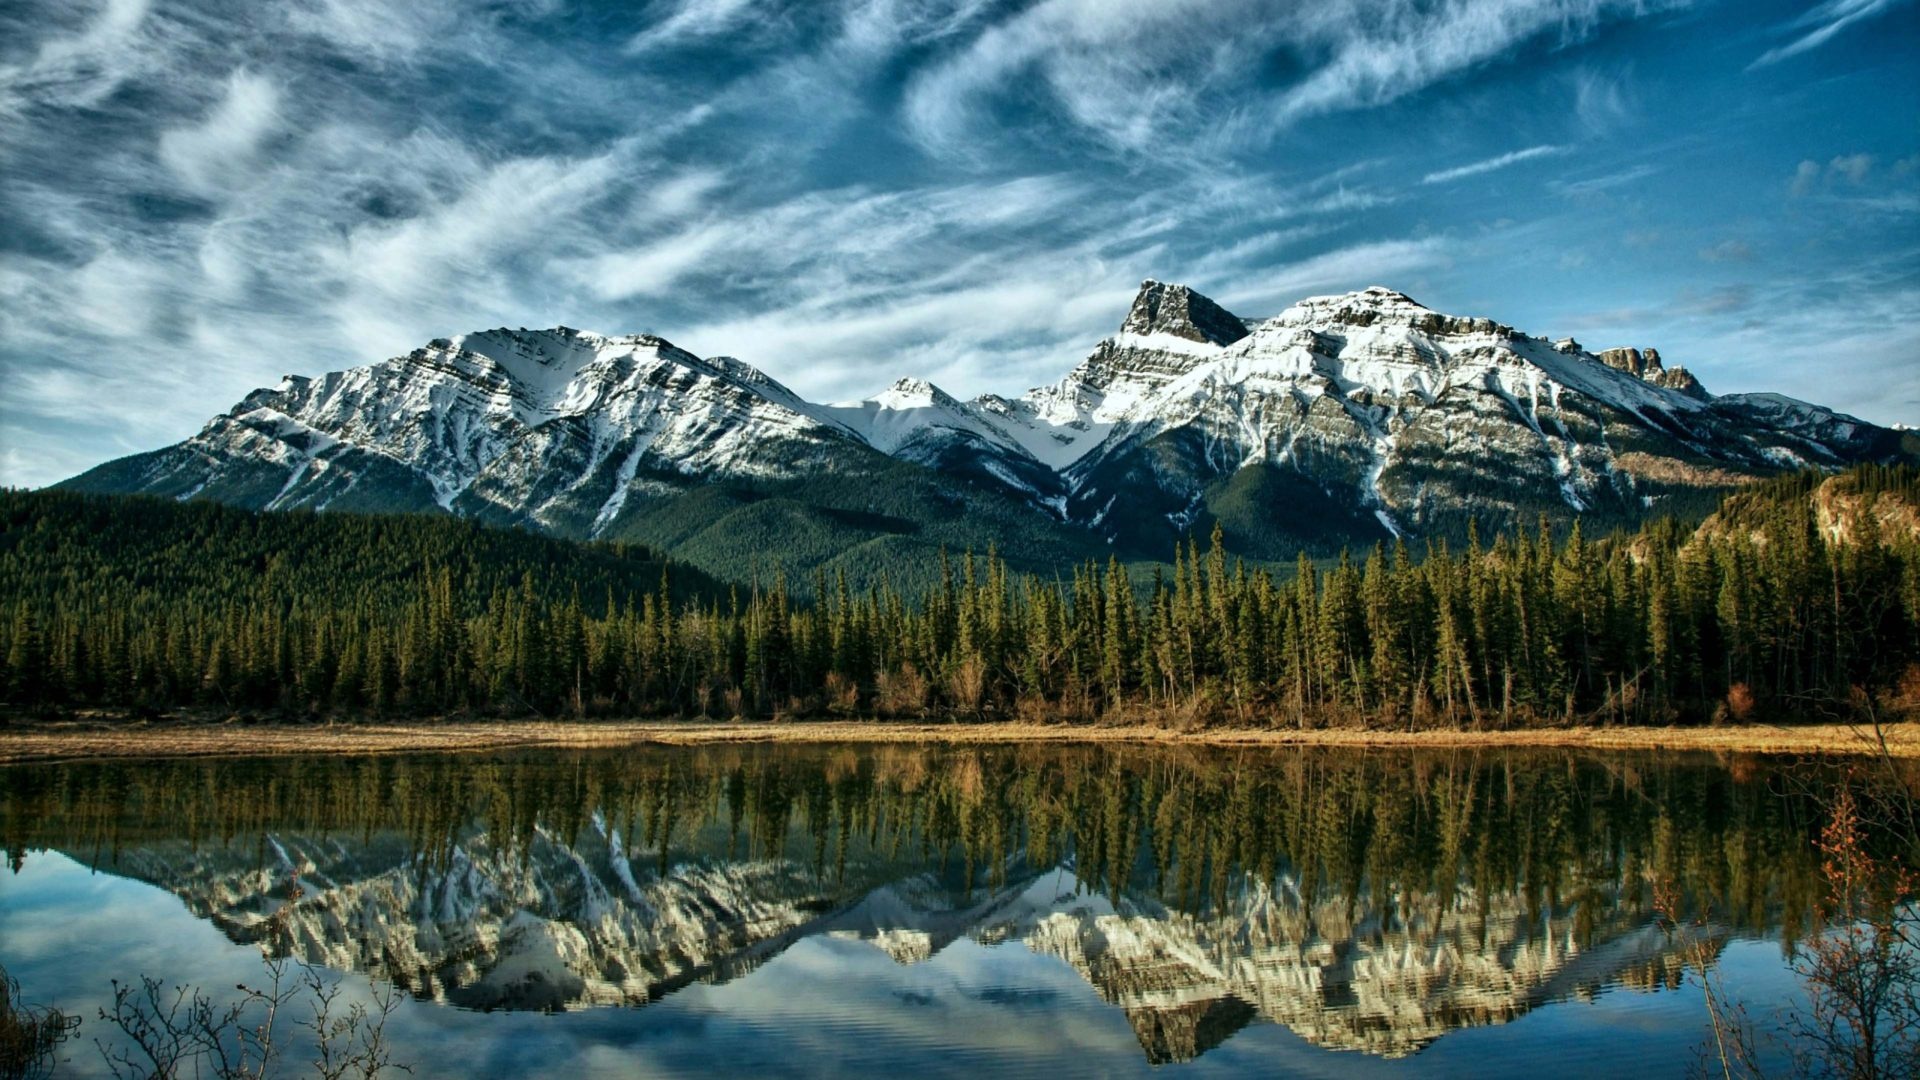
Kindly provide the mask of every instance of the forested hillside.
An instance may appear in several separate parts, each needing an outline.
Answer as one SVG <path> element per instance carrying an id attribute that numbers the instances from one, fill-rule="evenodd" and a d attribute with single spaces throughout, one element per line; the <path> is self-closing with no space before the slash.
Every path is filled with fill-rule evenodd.
<path id="1" fill-rule="evenodd" d="M 1669 521 L 1597 541 L 1573 530 L 1471 538 L 1462 548 L 1377 546 L 1323 571 L 1303 558 L 1290 577 L 1247 568 L 1214 542 L 1181 544 L 1169 572 L 1139 583 L 1116 561 L 1072 567 L 1059 578 L 1017 576 L 988 552 L 941 557 L 925 574 L 936 584 L 911 596 L 882 584 L 856 593 L 841 576 L 811 581 L 818 602 L 800 605 L 776 576 L 732 591 L 631 547 L 568 544 L 444 520 L 246 513 L 209 506 L 24 493 L 5 495 L 0 551 L 6 696 L 15 706 L 203 706 L 310 714 L 795 716 L 825 714 L 1083 719 L 1144 711 L 1182 722 L 1419 727 L 1787 719 L 1917 703 L 1920 685 L 1920 472 L 1905 466 L 1786 478 L 1742 491 L 1697 531 Z"/>

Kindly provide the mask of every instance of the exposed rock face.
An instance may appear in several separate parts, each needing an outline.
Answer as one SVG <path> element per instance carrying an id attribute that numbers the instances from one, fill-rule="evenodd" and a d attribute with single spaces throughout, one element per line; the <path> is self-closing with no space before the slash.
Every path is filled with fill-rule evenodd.
<path id="1" fill-rule="evenodd" d="M 1629 347 L 1602 350 L 1594 355 L 1608 366 L 1640 378 L 1647 378 L 1650 372 L 1659 372 L 1662 368 L 1658 352 L 1651 348 L 1644 350 Z"/>
<path id="2" fill-rule="evenodd" d="M 1920 504 L 1899 489 L 1865 490 L 1849 475 L 1824 479 L 1808 497 L 1814 524 L 1827 543 L 1847 547 L 1871 536 L 1876 542 L 1899 543 L 1920 542 Z M 1755 515 L 1742 497 L 1734 497 L 1701 524 L 1695 541 L 1744 533 L 1760 545 L 1770 542 L 1763 515 Z"/>
<path id="3" fill-rule="evenodd" d="M 1117 334 L 1060 384 L 1032 391 L 1011 411 L 1060 439 L 1070 518 L 1105 529 L 1117 547 L 1162 552 L 1179 536 L 1219 519 L 1250 553 L 1282 558 L 1291 548 L 1362 543 L 1394 533 L 1449 534 L 1476 517 L 1484 528 L 1526 523 L 1540 513 L 1632 520 L 1675 494 L 1711 490 L 1801 463 L 1837 464 L 1892 453 L 1890 433 L 1737 407 L 1722 410 L 1684 371 L 1663 368 L 1657 353 L 1629 350 L 1596 358 L 1569 339 L 1553 344 L 1491 320 L 1436 313 L 1401 293 L 1379 287 L 1302 301 L 1225 346 Z"/>
<path id="4" fill-rule="evenodd" d="M 1166 334 L 1192 341 L 1225 346 L 1244 337 L 1248 332 L 1242 321 L 1209 299 L 1182 285 L 1168 285 L 1149 279 L 1143 283 L 1121 328 L 1123 333 L 1139 335 Z"/>
<path id="5" fill-rule="evenodd" d="M 1682 367 L 1664 368 L 1657 350 L 1649 347 L 1644 349 L 1630 348 L 1617 348 L 1604 350 L 1594 355 L 1608 366 L 1643 379 L 1655 385 L 1674 390 L 1701 401 L 1711 400 L 1711 396 L 1691 373 Z"/>
<path id="6" fill-rule="evenodd" d="M 1236 551 L 1272 559 L 1402 534 L 1454 536 L 1476 518 L 1484 530 L 1578 515 L 1626 525 L 1671 503 L 1786 469 L 1910 458 L 1899 433 L 1779 395 L 1714 396 L 1650 347 L 1586 352 L 1571 338 L 1549 343 L 1487 318 L 1444 315 L 1386 287 L 1303 300 L 1273 318 L 1249 323 L 1185 286 L 1146 281 L 1116 333 L 1060 381 L 1014 398 L 990 395 L 962 402 L 924 380 L 902 379 L 874 399 L 817 406 L 737 359 L 696 357 L 655 336 L 608 338 L 572 330 L 490 331 L 439 341 L 401 357 L 255 392 L 183 444 L 104 465 L 67 483 L 78 488 L 212 499 L 263 509 L 439 510 L 571 536 L 615 536 L 654 500 L 704 484 L 846 476 L 888 456 L 1023 502 L 1041 528 L 1067 527 L 1124 553 L 1164 559 L 1176 539 L 1221 523 Z"/>
<path id="7" fill-rule="evenodd" d="M 620 515 L 632 496 L 718 477 L 788 477 L 828 469 L 870 450 L 860 439 L 760 371 L 727 357 L 701 359 L 649 334 L 613 339 L 562 327 L 546 331 L 494 330 L 433 342 L 402 357 L 313 379 L 290 375 L 275 388 L 256 391 L 181 445 L 102 466 L 76 485 L 210 499 L 263 509 L 417 510 L 438 507 L 461 515 L 533 525 L 565 535 L 596 536 Z"/>

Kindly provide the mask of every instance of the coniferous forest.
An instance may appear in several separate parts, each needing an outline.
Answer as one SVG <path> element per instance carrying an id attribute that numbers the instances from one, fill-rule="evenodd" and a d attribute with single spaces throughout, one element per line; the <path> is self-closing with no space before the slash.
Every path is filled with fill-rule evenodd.
<path id="1" fill-rule="evenodd" d="M 1920 704 L 1920 471 L 1905 466 L 1789 476 L 1739 491 L 1699 526 L 1668 520 L 1602 538 L 1549 528 L 1469 538 L 1464 545 L 1401 542 L 1287 567 L 1245 564 L 1213 539 L 1179 544 L 1169 565 L 1144 575 L 1115 561 L 1064 568 L 1056 578 L 1012 574 L 994 551 L 947 553 L 919 596 L 883 584 L 857 593 L 838 577 L 794 585 L 766 567 L 728 584 L 634 546 L 569 543 L 442 518 L 252 513 L 209 505 L 56 493 L 0 494 L 0 655 L 7 703 L 26 712 L 93 706 L 146 710 L 193 707 L 290 716 L 493 716 L 924 717 L 1083 720 L 1129 716 L 1183 723 L 1420 728 L 1773 720 L 1843 716 Z"/>

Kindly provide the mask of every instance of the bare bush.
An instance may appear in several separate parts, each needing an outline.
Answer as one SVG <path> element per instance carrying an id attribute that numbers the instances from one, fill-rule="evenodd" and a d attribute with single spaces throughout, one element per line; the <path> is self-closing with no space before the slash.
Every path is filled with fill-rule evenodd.
<path id="1" fill-rule="evenodd" d="M 985 700 L 987 682 L 987 669 L 984 660 L 976 654 L 969 654 L 954 666 L 946 681 L 946 690 L 956 709 L 965 714 L 978 715 Z"/>
<path id="2" fill-rule="evenodd" d="M 1707 1042 L 1699 1051 L 1693 1072 L 1699 1075 L 1718 1075 L 1728 1080 L 1762 1077 L 1758 1062 L 1758 1036 L 1744 1004 L 1726 992 L 1715 964 L 1716 955 L 1702 919 L 1688 919 L 1681 902 L 1679 886 L 1670 876 L 1654 881 L 1654 906 L 1670 944 L 1677 946 L 1682 974 L 1696 971 L 1708 1010 L 1710 1033 Z"/>
<path id="3" fill-rule="evenodd" d="M 115 980 L 112 1007 L 99 1009 L 99 1019 L 120 1035 L 94 1041 L 111 1074 L 124 1080 L 168 1080 L 209 1075 L 224 1080 L 258 1080 L 278 1074 L 283 1056 L 281 1014 L 299 999 L 307 1003 L 310 1015 L 295 1022 L 313 1033 L 312 1074 L 325 1080 L 372 1079 L 388 1071 L 411 1072 L 411 1067 L 394 1063 L 384 1025 L 399 1005 L 399 991 L 390 985 L 375 985 L 373 1008 L 357 1001 L 343 1007 L 339 999 L 344 989 L 316 967 L 282 958 L 266 958 L 264 987 L 237 986 L 238 998 L 219 1002 L 195 986 L 167 985 L 160 979 L 142 975 L 136 984 Z"/>
<path id="4" fill-rule="evenodd" d="M 1789 1052 L 1793 1075 L 1869 1079 L 1920 1076 L 1920 919 L 1912 904 L 1920 879 L 1897 861 L 1871 852 L 1858 798 L 1849 779 L 1829 801 L 1827 819 L 1817 840 L 1824 888 L 1811 932 L 1794 950 L 1792 965 L 1807 994 L 1805 1007 L 1785 1013 L 1775 1032 Z M 1710 1033 L 1694 1072 L 1728 1078 L 1761 1076 L 1756 1049 L 1759 1038 L 1743 1003 L 1727 992 L 1701 939 L 1685 942 L 1683 963 L 1698 971 L 1709 1015 Z M 1682 925 L 1677 892 L 1670 881 L 1655 884 L 1655 908 L 1667 922 L 1670 937 Z M 1868 800 L 1877 811 L 1884 809 L 1885 796 Z"/>
<path id="5" fill-rule="evenodd" d="M 926 709 L 930 687 L 925 678 L 910 661 L 896 671 L 880 673 L 876 682 L 876 706 L 881 713 L 891 716 L 921 715 Z"/>
<path id="6" fill-rule="evenodd" d="M 386 1021 L 400 1005 L 400 991 L 391 983 L 374 984 L 371 1009 L 363 1002 L 351 1002 L 342 1010 L 337 1003 L 343 987 L 338 983 L 328 983 L 315 968 L 303 965 L 303 983 L 311 1014 L 300 1022 L 315 1035 L 316 1055 L 311 1063 L 320 1080 L 344 1080 L 353 1077 L 370 1080 L 388 1069 L 410 1073 L 412 1067 L 392 1062 L 391 1046 L 385 1036 Z"/>
<path id="7" fill-rule="evenodd" d="M 279 1038 L 281 1013 L 299 1000 L 305 1000 L 310 1015 L 295 1022 L 312 1033 L 315 1056 L 309 1062 L 321 1080 L 371 1080 L 390 1070 L 411 1073 L 411 1066 L 393 1063 L 384 1025 L 399 1005 L 399 991 L 390 984 L 374 986 L 373 1009 L 358 1001 L 342 1007 L 340 983 L 328 981 L 321 968 L 272 953 L 261 960 L 266 977 L 260 988 L 237 984 L 238 998 L 219 1002 L 197 987 L 167 984 L 144 974 L 136 984 L 113 980 L 113 1007 L 98 1010 L 99 1018 L 121 1037 L 94 1040 L 112 1075 L 123 1080 L 171 1080 L 212 1075 L 220 1080 L 262 1080 L 275 1074 L 285 1049 Z M 283 939 L 287 917 L 302 891 L 290 883 L 286 903 L 268 925 L 268 940 Z"/>
<path id="8" fill-rule="evenodd" d="M 1920 940 L 1915 940 L 1912 909 L 1900 902 L 1914 895 L 1918 883 L 1912 872 L 1879 859 L 1870 852 L 1854 795 L 1844 787 L 1836 798 L 1819 840 L 1826 891 L 1819 914 L 1824 926 L 1807 940 L 1793 964 L 1808 990 L 1808 1009 L 1789 1018 L 1788 1029 L 1796 1043 L 1796 1057 L 1803 1070 L 1858 1078 L 1908 1076 L 1920 1071 Z"/>
<path id="9" fill-rule="evenodd" d="M 74 1035 L 80 1023 L 79 1016 L 70 1016 L 54 1008 L 27 1005 L 21 1000 L 19 984 L 0 966 L 0 1080 L 32 1080 L 49 1075 L 55 1066 L 59 1046 Z"/>
<path id="10" fill-rule="evenodd" d="M 860 688 L 854 680 L 839 672 L 832 672 L 827 677 L 824 687 L 828 710 L 839 715 L 852 715 L 858 713 L 860 698 Z"/>

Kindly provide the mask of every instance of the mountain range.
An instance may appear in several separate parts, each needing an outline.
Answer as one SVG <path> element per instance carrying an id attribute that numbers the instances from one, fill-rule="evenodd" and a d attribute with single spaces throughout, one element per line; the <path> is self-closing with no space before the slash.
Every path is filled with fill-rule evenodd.
<path id="1" fill-rule="evenodd" d="M 1400 537 L 1461 539 L 1474 521 L 1483 532 L 1578 517 L 1599 528 L 1632 524 L 1652 514 L 1702 514 L 1726 490 L 1783 470 L 1920 459 L 1917 437 L 1777 394 L 1714 394 L 1650 347 L 1589 351 L 1574 340 L 1537 338 L 1487 318 L 1444 315 L 1386 287 L 1303 300 L 1270 319 L 1243 319 L 1186 286 L 1145 281 L 1120 327 L 1061 380 L 1014 397 L 955 398 L 929 382 L 905 378 L 865 401 L 811 403 L 756 368 L 730 357 L 700 358 L 654 335 L 611 337 L 570 329 L 497 329 L 437 340 L 400 357 L 256 390 L 185 442 L 101 465 L 60 485 L 72 489 L 213 500 L 253 509 L 444 513 L 571 538 L 640 540 L 705 569 L 738 577 L 748 565 L 845 571 L 858 584 L 942 548 L 1000 549 L 1018 569 L 1050 569 L 1086 557 L 1167 560 L 1177 539 L 1222 527 L 1229 550 L 1262 561 Z"/>

